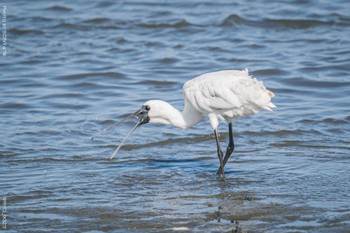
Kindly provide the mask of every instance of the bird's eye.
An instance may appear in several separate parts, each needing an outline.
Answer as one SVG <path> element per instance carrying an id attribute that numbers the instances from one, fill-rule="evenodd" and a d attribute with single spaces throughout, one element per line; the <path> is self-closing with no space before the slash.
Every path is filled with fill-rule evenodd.
<path id="1" fill-rule="evenodd" d="M 145 110 L 149 111 L 150 110 L 150 106 L 148 105 L 143 106 L 145 107 Z"/>

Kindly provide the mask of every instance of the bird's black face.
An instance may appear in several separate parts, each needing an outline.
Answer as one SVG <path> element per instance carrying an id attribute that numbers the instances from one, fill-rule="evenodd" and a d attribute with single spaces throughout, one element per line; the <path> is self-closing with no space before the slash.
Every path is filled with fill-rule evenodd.
<path id="1" fill-rule="evenodd" d="M 127 120 L 133 117 L 137 117 L 139 120 L 134 126 L 118 147 L 111 156 L 110 159 L 112 159 L 116 156 L 118 152 L 121 147 L 125 142 L 131 135 L 138 126 L 148 123 L 150 120 L 149 116 L 148 114 L 150 110 L 150 106 L 148 105 L 143 105 L 140 109 L 133 114 L 121 121 L 120 122 Z"/>
<path id="2" fill-rule="evenodd" d="M 148 113 L 150 110 L 150 106 L 146 105 L 143 105 L 138 111 L 134 113 L 134 117 L 135 115 L 139 120 L 139 125 L 145 124 L 149 122 L 150 120 L 149 115 L 148 117 Z"/>

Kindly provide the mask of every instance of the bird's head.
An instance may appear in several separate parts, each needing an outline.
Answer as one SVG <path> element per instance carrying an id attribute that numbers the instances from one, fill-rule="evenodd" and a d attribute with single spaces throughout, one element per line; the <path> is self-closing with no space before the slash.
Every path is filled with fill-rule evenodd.
<path id="1" fill-rule="evenodd" d="M 162 123 L 161 120 L 162 119 L 161 115 L 163 114 L 164 108 L 164 101 L 152 100 L 151 100 L 144 103 L 139 110 L 129 116 L 121 121 L 122 122 L 126 120 L 128 120 L 132 118 L 137 118 L 138 120 L 137 122 L 118 147 L 111 156 L 110 159 L 114 158 L 121 147 L 134 131 L 138 126 L 151 122 L 154 123 Z"/>
<path id="2" fill-rule="evenodd" d="M 163 101 L 159 100 L 149 100 L 144 103 L 139 110 L 134 113 L 133 116 L 139 119 L 138 125 L 140 125 L 148 123 L 164 123 L 166 122 L 161 122 L 161 118 L 162 120 L 166 114 L 166 110 L 168 106 L 164 106 L 169 104 Z"/>
<path id="3" fill-rule="evenodd" d="M 118 147 L 111 156 L 110 159 L 114 158 L 121 147 L 134 131 L 138 126 L 148 123 L 173 124 L 172 125 L 185 129 L 187 126 L 184 121 L 180 112 L 173 107 L 168 103 L 164 101 L 160 100 L 149 100 L 142 105 L 140 109 L 126 118 L 116 123 L 117 124 L 133 118 L 137 118 L 138 120 L 137 122 Z"/>
<path id="4" fill-rule="evenodd" d="M 169 118 L 174 118 L 174 116 L 172 116 L 172 113 L 174 108 L 168 103 L 164 101 L 160 100 L 148 100 L 150 101 L 146 101 L 138 112 L 140 112 L 138 116 L 136 116 L 140 119 L 141 123 L 146 120 L 147 117 L 148 121 L 144 123 L 146 123 L 151 122 L 149 123 L 170 124 L 171 124 L 171 119 Z"/>
<path id="5" fill-rule="evenodd" d="M 145 104 L 139 109 L 139 110 L 135 112 L 132 116 L 137 117 L 139 120 L 137 124 L 137 126 L 144 124 L 149 123 L 150 119 L 149 114 L 150 109 L 151 109 L 149 105 Z"/>

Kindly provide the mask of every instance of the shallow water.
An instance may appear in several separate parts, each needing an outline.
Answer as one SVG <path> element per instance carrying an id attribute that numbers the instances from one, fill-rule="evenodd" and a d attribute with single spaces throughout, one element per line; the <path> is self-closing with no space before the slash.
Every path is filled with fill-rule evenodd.
<path id="1" fill-rule="evenodd" d="M 7 56 L 1 56 L 0 103 L 0 175 L 3 227 L 9 232 L 314 232 L 347 232 L 350 227 L 350 145 L 350 113 L 349 109 L 350 95 L 350 30 L 350 4 L 346 0 L 330 1 L 256 1 L 249 3 L 245 1 L 187 1 L 176 3 L 152 1 L 62 1 L 58 2 L 38 1 L 2 1 L 2 8 L 6 4 L 7 38 Z M 219 165 L 212 131 L 207 120 L 186 131 L 167 126 L 147 125 L 138 128 L 114 161 L 106 160 L 131 127 L 132 123 L 123 124 L 91 141 L 90 137 L 103 128 L 138 109 L 144 101 L 151 99 L 163 99 L 182 109 L 182 86 L 185 81 L 203 73 L 224 69 L 241 69 L 246 68 L 276 94 L 274 102 L 278 107 L 273 113 L 265 112 L 234 122 L 235 151 L 226 167 L 226 181 L 221 180 L 215 173 Z M 226 125 L 220 124 L 222 147 L 227 143 Z"/>

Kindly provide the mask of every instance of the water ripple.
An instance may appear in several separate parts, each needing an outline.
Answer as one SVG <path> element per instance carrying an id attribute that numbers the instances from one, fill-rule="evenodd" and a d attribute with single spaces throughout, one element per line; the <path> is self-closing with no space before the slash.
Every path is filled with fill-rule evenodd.
<path id="1" fill-rule="evenodd" d="M 68 12 L 73 11 L 73 9 L 66 6 L 60 5 L 54 5 L 52 6 L 44 9 L 42 10 L 49 11 L 60 12 L 60 13 L 64 12 Z"/>
<path id="2" fill-rule="evenodd" d="M 250 20 L 244 18 L 234 14 L 226 17 L 222 22 L 220 26 L 224 27 L 239 26 L 243 25 L 253 27 L 272 28 L 276 30 L 279 29 L 292 29 L 290 30 L 299 29 L 306 29 L 323 26 L 332 26 L 338 23 L 335 21 L 323 21 L 311 19 L 293 19 L 295 20 L 289 19 L 263 19 L 258 21 Z M 344 22 L 338 24 L 342 26 L 349 26 Z"/>

